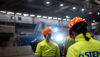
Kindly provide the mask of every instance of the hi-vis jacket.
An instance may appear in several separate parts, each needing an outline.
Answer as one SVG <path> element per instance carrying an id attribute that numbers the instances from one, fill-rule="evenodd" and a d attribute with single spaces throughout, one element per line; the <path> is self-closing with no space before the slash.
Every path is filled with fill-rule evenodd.
<path id="1" fill-rule="evenodd" d="M 100 57 L 100 42 L 97 41 L 92 39 L 93 38 L 91 38 L 89 33 L 85 33 L 87 34 L 85 35 L 91 39 L 88 41 L 86 41 L 82 33 L 80 34 L 77 36 L 76 35 L 75 41 L 77 42 L 68 48 L 68 52 L 66 57 Z"/>
<path id="2" fill-rule="evenodd" d="M 39 43 L 38 44 L 37 46 L 35 55 L 45 57 L 50 57 L 48 56 L 53 57 L 55 56 L 58 57 L 60 56 L 60 53 L 59 48 L 57 44 L 50 40 L 49 44 L 48 42 L 47 44 L 46 39 L 45 39 Z"/>

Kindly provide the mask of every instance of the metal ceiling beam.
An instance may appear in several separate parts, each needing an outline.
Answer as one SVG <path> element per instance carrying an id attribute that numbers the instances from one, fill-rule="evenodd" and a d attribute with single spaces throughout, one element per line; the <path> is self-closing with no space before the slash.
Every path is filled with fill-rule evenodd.
<path id="1" fill-rule="evenodd" d="M 47 9 L 49 8 L 38 6 L 38 5 L 26 4 L 21 5 L 29 8 L 33 8 L 34 10 L 34 8 L 39 9 Z"/>
<path id="2" fill-rule="evenodd" d="M 80 0 L 65 0 L 70 2 L 73 3 L 74 3 L 80 6 L 85 6 L 83 7 L 88 8 L 88 6 L 91 7 L 89 6 L 93 7 L 97 6 L 93 4 L 92 3 Z"/>
<path id="3" fill-rule="evenodd" d="M 10 1 L 5 1 L 5 3 L 0 7 L 4 7 L 3 8 L 7 6 L 13 2 L 15 0 L 8 0 Z"/>
<path id="4" fill-rule="evenodd" d="M 38 12 L 37 14 L 40 13 L 48 12 L 49 14 L 56 13 L 60 11 L 64 11 L 62 10 L 69 8 L 70 6 L 58 7 L 55 6 L 57 5 L 54 5 L 47 8 L 48 9 L 43 9 L 43 10 Z"/>
<path id="5" fill-rule="evenodd" d="M 95 7 L 90 9 L 87 9 L 87 12 L 91 12 L 89 11 L 94 12 L 100 12 L 100 5 L 99 5 Z"/>
<path id="6" fill-rule="evenodd" d="M 73 3 L 74 3 L 80 6 L 80 5 L 85 7 L 87 12 L 91 12 L 89 11 L 93 12 L 97 12 L 100 11 L 100 5 L 98 5 L 98 6 L 88 2 L 80 0 L 65 0 L 70 2 Z"/>
<path id="7" fill-rule="evenodd" d="M 57 10 L 54 11 L 57 12 L 61 11 L 70 7 L 71 6 L 65 6 Z"/>
<path id="8" fill-rule="evenodd" d="M 11 8 L 12 7 L 20 4 L 24 2 L 26 0 L 21 0 L 19 1 L 17 0 L 15 1 L 8 6 L 7 8 Z M 17 3 L 14 3 L 15 2 Z"/>

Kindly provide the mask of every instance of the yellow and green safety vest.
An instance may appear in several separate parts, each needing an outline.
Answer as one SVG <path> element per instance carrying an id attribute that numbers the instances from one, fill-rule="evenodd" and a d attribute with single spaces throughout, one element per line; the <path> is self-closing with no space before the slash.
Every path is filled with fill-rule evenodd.
<path id="1" fill-rule="evenodd" d="M 35 55 L 40 56 L 60 56 L 60 52 L 59 48 L 57 44 L 50 40 L 49 44 L 48 42 L 47 44 L 46 39 L 45 39 L 39 43 L 38 44 L 36 50 Z"/>
<path id="2" fill-rule="evenodd" d="M 75 44 L 71 45 L 68 49 L 68 51 L 66 57 L 100 57 L 100 42 L 97 41 L 91 38 L 90 33 L 86 33 L 86 36 L 90 38 L 90 40 L 88 41 L 86 41 L 84 36 L 81 32 L 81 34 L 77 35 L 75 39 L 76 43 L 75 41 Z"/>

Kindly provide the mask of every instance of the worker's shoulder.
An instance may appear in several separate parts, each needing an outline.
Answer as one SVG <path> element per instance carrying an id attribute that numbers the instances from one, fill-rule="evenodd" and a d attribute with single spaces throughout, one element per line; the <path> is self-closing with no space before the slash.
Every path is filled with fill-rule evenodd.
<path id="1" fill-rule="evenodd" d="M 58 47 L 58 44 L 52 41 L 51 41 L 53 45 Z"/>
<path id="2" fill-rule="evenodd" d="M 70 46 L 69 48 L 78 49 L 85 45 L 87 45 L 87 46 L 91 44 L 96 46 L 100 46 L 100 42 L 96 40 L 92 39 L 93 40 L 88 41 L 90 42 L 84 41 L 77 42 Z"/>
<path id="3" fill-rule="evenodd" d="M 37 44 L 39 45 L 43 45 L 44 41 L 42 39 L 42 41 Z"/>
<path id="4" fill-rule="evenodd" d="M 92 40 L 95 44 L 100 45 L 100 42 L 97 40 Z"/>
<path id="5" fill-rule="evenodd" d="M 75 42 L 77 43 L 72 44 L 70 47 L 71 48 L 76 47 L 81 44 L 79 43 Z"/>
<path id="6" fill-rule="evenodd" d="M 81 44 L 81 42 L 77 42 L 73 44 L 67 49 L 76 49 L 76 50 L 80 48 Z"/>

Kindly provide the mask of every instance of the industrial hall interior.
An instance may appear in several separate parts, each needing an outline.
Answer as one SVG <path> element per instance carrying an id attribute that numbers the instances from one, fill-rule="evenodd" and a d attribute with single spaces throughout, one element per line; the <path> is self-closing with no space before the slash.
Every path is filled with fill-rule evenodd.
<path id="1" fill-rule="evenodd" d="M 100 57 L 100 0 L 0 0 L 0 57 Z"/>

